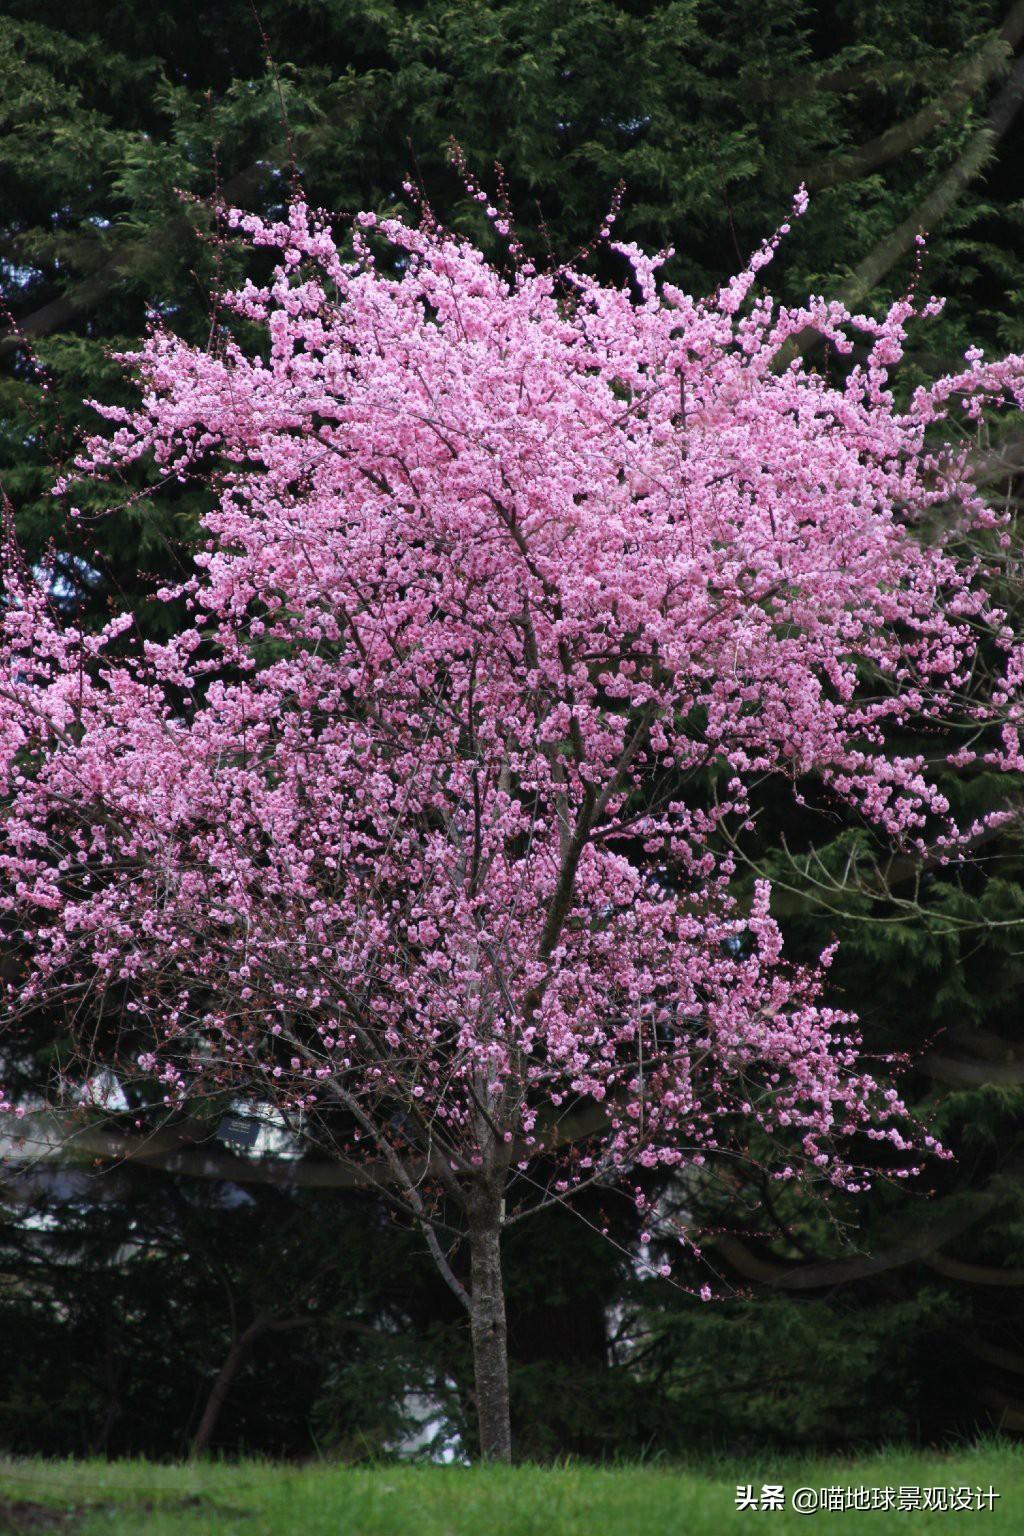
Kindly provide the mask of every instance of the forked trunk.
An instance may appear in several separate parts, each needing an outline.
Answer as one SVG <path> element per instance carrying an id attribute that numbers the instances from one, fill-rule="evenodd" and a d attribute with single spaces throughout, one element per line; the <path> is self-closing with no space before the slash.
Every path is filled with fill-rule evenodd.
<path id="1" fill-rule="evenodd" d="M 493 1207 L 477 1215 L 470 1228 L 470 1315 L 481 1460 L 508 1463 L 511 1459 L 511 1439 L 506 1319 L 500 1248 L 500 1204 L 495 1203 Z"/>

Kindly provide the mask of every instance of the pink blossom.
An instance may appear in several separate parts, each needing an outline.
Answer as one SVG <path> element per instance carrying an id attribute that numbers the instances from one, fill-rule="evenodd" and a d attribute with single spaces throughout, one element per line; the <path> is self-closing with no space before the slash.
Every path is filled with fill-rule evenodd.
<path id="1" fill-rule="evenodd" d="M 1024 361 L 980 358 L 897 406 L 889 383 L 914 313 L 905 301 L 877 321 L 820 298 L 790 309 L 755 291 L 778 236 L 712 300 L 697 300 L 661 279 L 660 260 L 623 245 L 633 281 L 606 285 L 579 271 L 499 273 L 465 240 L 362 214 L 349 253 L 299 204 L 277 223 L 235 213 L 234 225 L 278 257 L 274 276 L 221 297 L 266 343 L 197 348 L 159 326 L 125 364 L 140 386 L 131 408 L 98 406 L 106 425 L 76 464 L 86 482 L 146 460 L 207 489 L 203 547 L 180 590 L 187 618 L 169 641 L 141 644 L 118 619 L 97 636 L 62 626 L 10 556 L 0 659 L 0 911 L 27 938 L 30 970 L 7 995 L 10 1020 L 58 995 L 71 1032 L 94 1051 L 97 997 L 129 1019 L 108 1066 L 156 1078 L 174 1102 L 192 1092 L 247 1091 L 290 1110 L 332 1109 L 368 1156 L 430 1146 L 430 1172 L 451 1195 L 523 1168 L 586 1105 L 586 1159 L 567 1162 L 548 1196 L 640 1166 L 692 1164 L 769 1129 L 780 1150 L 774 1174 L 863 1187 L 864 1131 L 900 1153 L 918 1141 L 900 1100 L 862 1067 L 854 1018 L 827 1002 L 826 966 L 789 966 L 763 884 L 746 913 L 734 901 L 725 828 L 747 821 L 753 780 L 808 778 L 898 845 L 963 841 L 923 760 L 893 744 L 900 728 L 960 716 L 976 727 L 987 765 L 1020 768 L 1021 650 L 961 537 L 996 527 L 945 418 L 1024 399 Z M 865 354 L 838 383 L 781 352 L 809 326 L 848 359 L 855 339 Z M 1006 660 L 991 698 L 968 692 L 979 634 Z M 403 258 L 397 278 L 373 259 L 369 232 Z M 723 789 L 713 806 L 696 788 L 711 767 Z"/>

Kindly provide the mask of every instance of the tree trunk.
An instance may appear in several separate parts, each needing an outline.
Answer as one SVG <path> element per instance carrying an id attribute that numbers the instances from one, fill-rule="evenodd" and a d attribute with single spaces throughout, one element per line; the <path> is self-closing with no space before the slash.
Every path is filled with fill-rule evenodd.
<path id="1" fill-rule="evenodd" d="M 191 1445 L 190 1455 L 192 1459 L 202 1456 L 208 1449 L 225 1401 L 235 1380 L 246 1361 L 258 1336 L 266 1330 L 269 1320 L 260 1314 L 233 1343 L 209 1394 L 201 1420 Z"/>
<path id="2" fill-rule="evenodd" d="M 511 1459 L 511 1439 L 506 1317 L 500 1250 L 500 1202 L 494 1202 L 486 1212 L 480 1212 L 470 1226 L 470 1262 L 471 1276 L 470 1316 L 481 1460 L 509 1463 Z"/>

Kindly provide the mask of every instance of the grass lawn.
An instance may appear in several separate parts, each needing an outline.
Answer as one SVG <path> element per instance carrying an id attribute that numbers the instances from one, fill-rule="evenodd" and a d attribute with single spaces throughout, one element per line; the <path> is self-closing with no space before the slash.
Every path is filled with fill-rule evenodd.
<path id="1" fill-rule="evenodd" d="M 857 1460 L 728 1460 L 685 1467 L 662 1465 L 599 1468 L 575 1463 L 559 1467 L 473 1468 L 418 1465 L 351 1467 L 318 1463 L 301 1467 L 253 1462 L 174 1466 L 148 1463 L 0 1461 L 0 1532 L 12 1536 L 49 1532 L 78 1536 L 314 1536 L 720 1536 L 753 1531 L 881 1536 L 899 1532 L 977 1532 L 979 1536 L 1017 1536 L 1024 1531 L 1024 1448 L 995 1440 L 941 1455 L 896 1451 Z M 994 1510 L 856 1509 L 799 1514 L 789 1504 L 795 1489 L 834 1487 L 900 1489 L 996 1489 Z M 786 1509 L 737 1510 L 736 1484 L 750 1485 L 759 1500 L 763 1483 L 784 1485 Z"/>

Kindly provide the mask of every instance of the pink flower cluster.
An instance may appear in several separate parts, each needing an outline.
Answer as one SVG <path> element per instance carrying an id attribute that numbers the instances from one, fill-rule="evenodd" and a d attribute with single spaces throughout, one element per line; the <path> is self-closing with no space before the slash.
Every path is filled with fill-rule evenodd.
<path id="1" fill-rule="evenodd" d="M 941 428 L 949 410 L 1024 399 L 1024 359 L 969 363 L 899 408 L 889 384 L 913 310 L 908 300 L 877 321 L 821 299 L 784 309 L 754 288 L 774 241 L 714 298 L 699 301 L 659 278 L 659 262 L 623 245 L 630 279 L 606 285 L 575 270 L 499 272 L 470 242 L 362 214 L 346 259 L 326 225 L 297 204 L 279 225 L 236 214 L 233 223 L 280 257 L 272 279 L 222 297 L 263 343 L 195 348 L 158 327 L 128 363 L 142 385 L 135 407 L 101 410 L 112 430 L 91 442 L 77 469 L 87 477 L 121 473 L 139 459 L 209 486 L 204 549 L 183 589 L 188 619 L 170 642 L 138 644 L 120 619 L 97 637 L 61 624 L 11 561 L 0 660 L 1 908 L 29 955 L 8 1012 L 58 1001 L 76 1038 L 106 1041 L 118 1072 L 149 1074 L 170 1103 L 205 1089 L 248 1091 L 302 1116 L 331 1103 L 351 1127 L 345 1151 L 420 1148 L 443 1182 L 526 1167 L 583 1105 L 600 1108 L 567 1160 L 561 1188 L 628 1167 L 692 1163 L 766 1132 L 783 1178 L 798 1171 L 857 1188 L 865 1144 L 881 1138 L 898 1154 L 933 1144 L 860 1065 L 854 1019 L 822 1003 L 824 971 L 787 967 L 764 885 L 747 913 L 728 894 L 733 869 L 718 829 L 749 816 L 749 787 L 765 775 L 815 779 L 886 835 L 907 844 L 957 835 L 922 760 L 892 748 L 895 728 L 960 719 L 1002 732 L 989 759 L 1019 768 L 1020 653 L 967 535 L 998 548 L 1000 532 Z M 810 326 L 830 341 L 837 382 L 786 348 Z M 994 700 L 970 694 L 981 644 L 1005 658 Z"/>

